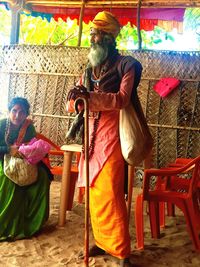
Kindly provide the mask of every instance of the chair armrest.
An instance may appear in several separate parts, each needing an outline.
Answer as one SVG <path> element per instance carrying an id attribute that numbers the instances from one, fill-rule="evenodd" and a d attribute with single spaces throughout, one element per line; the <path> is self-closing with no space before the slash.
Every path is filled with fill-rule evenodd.
<path id="1" fill-rule="evenodd" d="M 58 150 L 50 150 L 49 153 L 51 155 L 63 155 L 64 153 L 64 151 Z"/>

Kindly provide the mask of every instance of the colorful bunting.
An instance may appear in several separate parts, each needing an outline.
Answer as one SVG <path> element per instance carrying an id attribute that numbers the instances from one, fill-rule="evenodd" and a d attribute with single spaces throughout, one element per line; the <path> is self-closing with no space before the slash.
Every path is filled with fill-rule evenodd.
<path id="1" fill-rule="evenodd" d="M 180 34 L 182 32 L 183 24 L 183 20 L 185 9 L 183 8 L 141 8 L 140 19 L 140 30 L 152 31 L 156 25 L 157 25 L 166 30 L 166 31 L 170 31 L 175 27 Z M 35 17 L 39 16 L 43 19 L 47 19 L 50 23 L 51 18 L 54 18 L 57 22 L 60 17 L 64 21 L 66 21 L 68 17 L 73 20 L 73 19 L 77 19 L 79 22 L 80 8 L 70 8 L 58 7 L 36 6 L 32 6 L 31 15 Z M 122 9 L 114 8 L 104 10 L 111 11 L 119 19 L 121 26 L 125 26 L 129 21 L 132 26 L 134 25 L 137 26 L 137 8 L 130 9 L 132 8 L 124 8 L 122 13 Z M 83 21 L 87 24 L 90 22 L 99 11 L 102 11 L 102 9 L 90 8 L 85 8 Z M 7 3 L 1 1 L 0 4 L 4 4 L 8 8 Z"/>

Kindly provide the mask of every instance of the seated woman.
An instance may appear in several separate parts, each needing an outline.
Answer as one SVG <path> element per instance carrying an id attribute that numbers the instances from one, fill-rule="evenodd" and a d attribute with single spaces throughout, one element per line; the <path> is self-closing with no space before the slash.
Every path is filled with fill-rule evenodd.
<path id="1" fill-rule="evenodd" d="M 34 127 L 30 120 L 26 120 L 29 113 L 30 106 L 28 102 L 25 98 L 17 97 L 12 99 L 8 107 L 9 114 L 7 119 L 1 119 L 0 122 L 0 241 L 21 239 L 30 237 L 39 231 L 47 220 L 49 215 L 49 197 L 50 181 L 48 171 L 42 164 L 38 163 L 38 178 L 36 182 L 28 186 L 20 186 L 11 181 L 4 173 L 3 162 L 4 154 L 10 153 L 9 154 L 16 157 L 22 157 L 21 153 L 18 150 L 18 145 L 17 141 L 21 137 L 23 144 L 28 142 L 37 135 Z M 28 125 L 25 130 L 25 124 Z M 22 135 L 22 129 L 25 131 Z"/>

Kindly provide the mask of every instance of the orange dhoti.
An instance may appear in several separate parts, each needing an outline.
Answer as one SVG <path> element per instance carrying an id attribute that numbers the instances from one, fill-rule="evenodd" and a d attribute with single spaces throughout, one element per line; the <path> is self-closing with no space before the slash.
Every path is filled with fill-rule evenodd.
<path id="1" fill-rule="evenodd" d="M 128 224 L 128 220 L 125 200 L 124 193 L 124 160 L 122 156 L 121 151 L 120 145 L 118 145 L 106 162 L 104 166 L 95 181 L 93 186 L 90 189 L 90 210 L 91 220 L 95 241 L 97 246 L 101 248 L 110 254 L 120 259 L 128 257 L 130 253 L 130 240 Z"/>

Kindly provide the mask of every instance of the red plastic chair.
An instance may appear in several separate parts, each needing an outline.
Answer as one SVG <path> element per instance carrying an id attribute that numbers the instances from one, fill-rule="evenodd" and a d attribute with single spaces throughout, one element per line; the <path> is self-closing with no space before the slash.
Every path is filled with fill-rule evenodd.
<path id="1" fill-rule="evenodd" d="M 168 169 L 182 167 L 193 160 L 192 158 L 177 158 L 175 162 L 174 163 L 170 163 L 167 167 Z M 164 202 L 158 207 L 160 208 L 159 212 L 160 216 L 160 227 L 164 228 L 165 226 L 165 204 Z M 170 216 L 174 217 L 175 215 L 175 205 L 172 203 L 167 203 L 167 215 Z M 179 180 L 179 182 L 180 184 L 181 182 L 182 190 L 188 190 L 189 183 L 187 179 L 183 179 Z M 173 183 L 173 176 L 170 184 L 172 190 L 176 190 L 176 181 L 175 179 L 175 183 Z M 200 193 L 200 180 L 198 183 L 199 191 Z"/>
<path id="2" fill-rule="evenodd" d="M 59 156 L 63 157 L 64 153 L 57 144 L 56 144 L 48 138 L 42 134 L 41 133 L 37 133 L 36 137 L 39 139 L 41 139 L 49 143 L 52 147 L 48 154 L 43 160 L 43 161 L 47 166 L 50 170 L 53 175 L 57 175 L 61 176 L 62 175 L 63 167 L 62 165 L 53 165 L 53 157 L 57 157 Z M 74 196 L 75 189 L 75 185 L 77 180 L 78 174 L 78 164 L 80 157 L 80 153 L 76 153 L 76 157 L 75 164 L 74 163 L 71 167 L 71 173 L 70 188 L 69 192 L 70 192 L 68 205 L 67 210 L 71 210 L 72 208 Z"/>
<path id="3" fill-rule="evenodd" d="M 135 223 L 136 229 L 137 249 L 144 249 L 144 232 L 143 209 L 143 202 L 148 200 L 149 208 L 149 214 L 152 238 L 160 238 L 160 216 L 159 218 L 160 203 L 170 203 L 175 205 L 183 211 L 186 220 L 187 226 L 191 239 L 196 250 L 200 252 L 200 241 L 199 237 L 200 231 L 200 205 L 199 207 L 200 197 L 198 184 L 200 180 L 200 156 L 179 167 L 178 165 L 160 169 L 149 169 L 145 170 L 144 175 L 143 193 L 137 196 L 135 210 Z M 150 181 L 151 177 L 157 177 L 157 182 L 154 188 L 150 188 Z"/>

